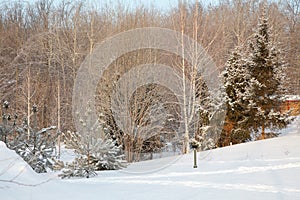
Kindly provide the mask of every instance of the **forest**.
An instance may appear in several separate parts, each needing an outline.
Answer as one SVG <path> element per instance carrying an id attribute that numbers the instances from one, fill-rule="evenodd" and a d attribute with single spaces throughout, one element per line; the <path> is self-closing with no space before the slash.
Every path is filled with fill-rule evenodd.
<path id="1" fill-rule="evenodd" d="M 214 62 L 220 75 L 230 67 L 231 56 L 237 47 L 246 47 L 253 36 L 263 15 L 268 16 L 268 27 L 272 33 L 272 41 L 277 44 L 285 61 L 285 72 L 287 76 L 283 82 L 287 94 L 300 95 L 300 0 L 269 1 L 247 0 L 221 0 L 215 5 L 207 5 L 196 1 L 190 2 L 180 1 L 166 12 L 153 7 L 147 7 L 142 4 L 138 5 L 133 9 L 121 3 L 111 6 L 107 4 L 87 3 L 83 1 L 67 1 L 39 0 L 35 2 L 20 1 L 2 2 L 0 6 L 0 93 L 1 102 L 7 106 L 1 107 L 0 113 L 3 117 L 2 124 L 7 122 L 7 112 L 16 116 L 13 123 L 19 124 L 26 123 L 28 135 L 38 132 L 38 128 L 55 129 L 54 133 L 60 135 L 71 138 L 75 137 L 72 132 L 76 132 L 72 107 L 73 90 L 78 70 L 87 57 L 96 49 L 98 44 L 115 35 L 138 28 L 155 27 L 170 29 L 187 36 L 199 43 Z M 218 102 L 208 101 L 207 85 L 199 73 L 192 70 L 193 63 L 186 63 L 185 59 L 166 51 L 148 48 L 125 53 L 112 61 L 98 83 L 95 96 L 95 107 L 101 127 L 101 131 L 125 150 L 127 162 L 149 159 L 141 157 L 141 153 L 155 152 L 167 147 L 168 142 L 180 143 L 174 136 L 174 130 L 184 121 L 186 128 L 183 138 L 184 142 L 177 147 L 187 153 L 189 140 L 194 137 L 199 142 L 206 142 L 202 149 L 229 145 L 228 135 L 212 141 L 205 140 L 202 134 L 211 119 L 210 108 L 219 106 Z M 157 84 L 143 85 L 135 90 L 129 102 L 129 108 L 132 121 L 135 125 L 125 131 L 120 128 L 114 118 L 112 107 L 120 101 L 122 97 L 112 102 L 112 95 L 123 75 L 136 67 L 148 63 L 158 63 L 170 66 L 175 69 L 183 70 L 181 79 L 191 79 L 196 93 L 191 106 L 184 102 L 184 106 L 193 108 L 190 113 L 185 113 L 183 119 L 180 118 L 180 106 L 177 101 L 177 97 L 169 89 Z M 226 122 L 231 121 L 240 125 L 235 130 L 246 130 L 247 123 L 237 116 L 242 114 L 233 111 L 226 114 Z M 258 126 L 264 128 L 265 124 L 258 124 L 247 132 L 243 131 L 247 136 L 237 139 L 232 143 L 239 143 L 251 139 L 250 132 L 260 131 Z M 198 119 L 185 120 L 186 116 L 197 112 Z M 205 106 L 194 109 L 197 98 Z M 154 126 L 152 130 L 146 129 L 150 123 L 161 126 L 159 130 Z M 146 138 L 135 136 L 136 127 L 140 130 L 139 135 L 148 134 Z M 167 119 L 160 115 L 154 112 L 163 110 L 167 115 Z M 243 106 L 253 101 L 243 102 Z M 154 114 L 157 119 L 150 119 Z M 36 127 L 30 130 L 29 126 Z M 248 114 L 255 111 L 251 110 Z"/>

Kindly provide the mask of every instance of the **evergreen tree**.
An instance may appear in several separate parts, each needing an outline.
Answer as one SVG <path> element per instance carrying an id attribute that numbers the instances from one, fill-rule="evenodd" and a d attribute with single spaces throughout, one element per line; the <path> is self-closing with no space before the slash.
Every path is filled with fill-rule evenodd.
<path id="1" fill-rule="evenodd" d="M 286 77 L 284 71 L 285 63 L 280 51 L 272 39 L 269 28 L 268 19 L 264 10 L 263 14 L 259 21 L 258 27 L 250 43 L 249 48 L 237 47 L 232 53 L 225 65 L 225 69 L 223 73 L 225 83 L 224 85 L 227 97 L 227 102 L 226 127 L 221 136 L 221 145 L 228 145 L 229 142 L 236 143 L 244 142 L 251 139 L 251 132 L 258 133 L 261 129 L 261 139 L 266 138 L 265 128 L 272 130 L 284 128 L 291 121 L 287 113 L 281 113 L 280 108 L 285 92 L 284 85 Z M 277 134 L 269 133 L 271 137 Z"/>
<path id="2" fill-rule="evenodd" d="M 58 135 L 49 132 L 57 128 L 54 126 L 44 128 L 40 130 L 37 129 L 37 119 L 36 115 L 38 110 L 35 104 L 32 109 L 34 117 L 34 126 L 32 129 L 29 125 L 25 119 L 23 125 L 17 125 L 17 115 L 15 114 L 13 122 L 11 116 L 8 112 L 9 106 L 9 102 L 5 101 L 3 105 L 4 111 L 2 118 L 3 122 L 0 126 L 0 140 L 2 140 L 6 143 L 7 147 L 17 152 L 37 173 L 42 173 L 47 172 L 48 169 L 52 169 L 56 150 L 55 145 L 55 140 Z M 27 134 L 29 128 L 30 136 Z"/>
<path id="3" fill-rule="evenodd" d="M 251 108 L 250 113 L 251 120 L 253 123 L 252 129 L 256 132 L 261 131 L 261 139 L 267 138 L 265 132 L 266 128 L 273 130 L 284 128 L 289 122 L 288 114 L 280 112 L 280 108 L 285 92 L 283 85 L 286 78 L 284 71 L 285 65 L 281 52 L 272 39 L 269 28 L 268 19 L 266 15 L 266 11 L 264 10 L 263 14 L 259 21 L 258 27 L 250 44 L 250 53 L 248 67 L 249 72 L 252 79 L 256 80 L 256 82 L 253 86 L 253 94 L 249 104 Z"/>
<path id="4" fill-rule="evenodd" d="M 53 170 L 56 154 L 55 140 L 57 137 L 57 135 L 49 132 L 57 128 L 54 126 L 44 128 L 36 132 L 31 132 L 31 135 L 29 139 L 26 137 L 27 133 L 26 129 L 19 128 L 18 131 L 19 136 L 16 139 L 17 145 L 10 147 L 14 150 L 33 168 L 35 172 L 40 173 L 45 173 L 50 170 Z"/>
<path id="5" fill-rule="evenodd" d="M 61 175 L 59 175 L 63 178 L 78 177 L 84 177 L 88 178 L 96 175 L 96 171 L 103 170 L 115 170 L 120 169 L 126 167 L 126 162 L 124 159 L 124 155 L 122 152 L 121 146 L 117 146 L 115 141 L 111 139 L 104 139 L 100 137 L 95 136 L 81 135 L 67 131 L 69 132 L 64 133 L 66 148 L 73 149 L 77 156 L 73 162 L 67 163 Z"/>
<path id="6" fill-rule="evenodd" d="M 244 58 L 246 57 L 242 51 L 242 47 L 237 47 L 232 53 L 227 61 L 225 65 L 225 69 L 223 73 L 224 81 L 224 87 L 226 94 L 226 103 L 227 109 L 225 126 L 228 127 L 221 135 L 221 146 L 229 145 L 230 142 L 235 143 L 239 143 L 244 142 L 251 139 L 249 127 L 249 116 L 248 118 L 249 111 L 248 107 L 250 98 L 253 94 L 252 89 L 253 80 L 251 80 L 250 75 L 247 68 L 248 61 Z"/>
<path id="7" fill-rule="evenodd" d="M 29 126 L 26 120 L 24 120 L 24 124 L 16 129 L 16 134 L 14 139 L 9 145 L 9 147 L 17 152 L 37 173 L 44 173 L 48 171 L 53 169 L 54 163 L 54 159 L 56 155 L 56 151 L 55 142 L 59 134 L 49 132 L 56 129 L 56 126 L 52 126 L 38 130 L 37 125 L 37 114 L 38 110 L 35 104 L 32 109 L 34 118 L 34 124 L 33 128 Z M 28 128 L 30 132 L 30 136 L 28 138 L 27 132 Z"/>
<path id="8" fill-rule="evenodd" d="M 94 126 L 91 119 L 91 111 L 90 102 L 88 102 L 88 107 L 85 112 L 80 121 L 82 128 L 82 134 L 74 133 L 69 131 L 63 134 L 65 140 L 66 148 L 73 149 L 76 155 L 75 160 L 69 164 L 67 163 L 60 176 L 63 178 L 78 177 L 84 177 L 88 178 L 97 175 L 95 171 L 102 170 L 113 170 L 120 169 L 126 167 L 126 162 L 124 159 L 124 155 L 122 152 L 122 147 L 116 143 L 116 140 L 111 139 L 109 134 L 105 133 L 105 127 Z"/>
<path id="9" fill-rule="evenodd" d="M 210 149 L 215 148 L 223 125 L 222 125 L 224 113 L 224 105 L 222 100 L 224 95 L 224 91 L 218 87 L 214 91 L 210 91 L 206 83 L 204 78 L 199 71 L 196 76 L 195 83 L 195 107 L 196 113 L 191 122 L 189 127 L 191 135 L 190 136 L 190 143 L 193 143 L 194 140 L 200 143 L 198 150 L 206 150 Z"/>

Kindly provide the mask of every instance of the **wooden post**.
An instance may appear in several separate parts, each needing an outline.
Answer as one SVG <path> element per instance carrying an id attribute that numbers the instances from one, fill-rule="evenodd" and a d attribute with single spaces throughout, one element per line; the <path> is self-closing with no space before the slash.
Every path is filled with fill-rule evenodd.
<path id="1" fill-rule="evenodd" d="M 192 167 L 197 168 L 197 150 L 198 149 L 194 148 L 194 166 Z"/>

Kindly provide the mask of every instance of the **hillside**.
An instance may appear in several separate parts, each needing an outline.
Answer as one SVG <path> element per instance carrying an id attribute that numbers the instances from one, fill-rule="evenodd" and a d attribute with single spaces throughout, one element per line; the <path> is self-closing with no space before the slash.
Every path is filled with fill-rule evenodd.
<path id="1" fill-rule="evenodd" d="M 0 142 L 0 187 L 2 200 L 23 199 L 70 199 L 74 200 L 85 199 L 184 199 L 264 199 L 300 199 L 300 146 L 299 117 L 287 129 L 283 130 L 283 136 L 276 138 L 237 145 L 198 153 L 197 158 L 198 168 L 193 169 L 193 154 L 167 158 L 131 164 L 128 168 L 121 171 L 115 171 L 99 172 L 98 177 L 87 179 L 80 179 L 62 180 L 57 178 L 57 174 L 37 174 L 13 151 L 7 149 L 4 143 Z"/>
<path id="2" fill-rule="evenodd" d="M 87 179 L 60 180 L 56 174 L 37 174 L 12 151 L 7 149 L 3 143 L 0 144 L 0 187 L 2 200 L 24 199 L 37 200 L 70 199 L 74 200 L 85 199 L 180 199 L 293 199 L 300 199 L 300 188 L 299 184 L 300 176 L 300 134 L 293 133 L 277 138 L 237 145 L 198 153 L 198 168 L 193 169 L 193 154 L 183 156 L 160 159 L 132 164 L 127 169 L 120 171 L 99 172 L 98 177 Z"/>

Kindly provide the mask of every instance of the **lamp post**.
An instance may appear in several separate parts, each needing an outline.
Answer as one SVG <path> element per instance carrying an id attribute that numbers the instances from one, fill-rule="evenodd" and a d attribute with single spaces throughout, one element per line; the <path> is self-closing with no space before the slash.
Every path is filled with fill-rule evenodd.
<path id="1" fill-rule="evenodd" d="M 194 164 L 193 168 L 197 168 L 197 150 L 199 147 L 200 146 L 199 142 L 194 139 L 191 141 L 191 146 L 194 152 Z"/>
<path id="2" fill-rule="evenodd" d="M 34 117 L 34 127 L 32 133 L 33 131 L 33 154 L 34 156 L 36 152 L 37 142 L 37 136 L 38 138 L 37 133 L 37 115 L 36 117 L 38 110 L 37 105 L 34 104 L 32 107 L 32 109 Z"/>

